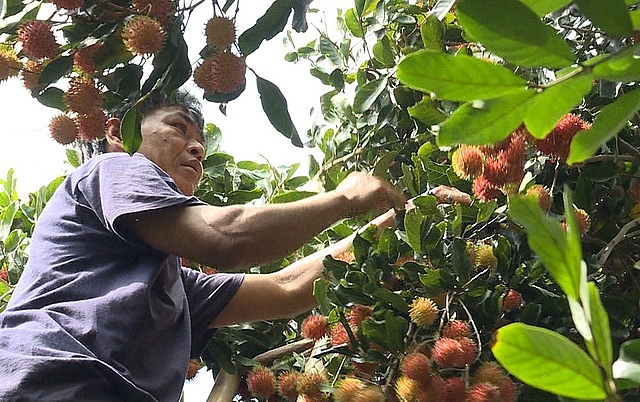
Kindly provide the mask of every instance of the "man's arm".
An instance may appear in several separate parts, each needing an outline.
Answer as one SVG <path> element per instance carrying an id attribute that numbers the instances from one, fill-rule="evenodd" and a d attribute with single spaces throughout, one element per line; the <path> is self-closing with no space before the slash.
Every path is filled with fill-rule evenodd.
<path id="1" fill-rule="evenodd" d="M 212 324 L 211 327 L 219 327 L 236 323 L 285 318 L 290 318 L 310 310 L 318 304 L 312 293 L 315 280 L 322 277 L 324 259 L 328 254 L 335 257 L 351 248 L 354 234 L 322 250 L 316 252 L 276 272 L 268 274 L 247 274 L 242 284 L 230 302 Z M 392 209 L 370 222 L 381 229 L 395 226 L 395 213 Z"/>
<path id="2" fill-rule="evenodd" d="M 349 175 L 335 190 L 291 203 L 256 206 L 245 206 L 241 205 L 224 207 L 202 206 L 174 207 L 124 216 L 120 224 L 150 246 L 167 253 L 179 255 L 220 269 L 245 267 L 263 264 L 277 259 L 298 248 L 312 237 L 340 219 L 372 210 L 382 211 L 391 208 L 403 208 L 406 198 L 388 183 L 367 174 L 357 172 Z"/>

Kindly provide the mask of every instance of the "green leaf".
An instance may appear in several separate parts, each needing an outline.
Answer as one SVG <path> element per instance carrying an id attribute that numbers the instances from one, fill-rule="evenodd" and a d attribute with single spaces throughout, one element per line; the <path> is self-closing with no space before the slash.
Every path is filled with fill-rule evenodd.
<path id="1" fill-rule="evenodd" d="M 271 203 L 285 203 L 300 200 L 312 196 L 318 193 L 307 191 L 286 191 L 288 192 L 281 193 L 271 198 Z"/>
<path id="2" fill-rule="evenodd" d="M 291 140 L 292 144 L 298 147 L 302 147 L 302 143 L 300 139 L 297 131 L 289 113 L 286 99 L 277 86 L 271 82 L 260 77 L 256 76 L 258 91 L 260 95 L 261 104 L 264 111 L 272 125 L 282 134 Z"/>
<path id="3" fill-rule="evenodd" d="M 593 74 L 597 77 L 616 81 L 629 82 L 640 79 L 640 62 L 639 57 L 635 54 L 638 50 L 638 46 L 633 46 L 633 47 L 626 49 L 618 54 L 611 57 L 596 64 L 593 68 Z"/>
<path id="4" fill-rule="evenodd" d="M 259 48 L 260 44 L 265 40 L 270 40 L 283 30 L 287 22 L 292 9 L 293 0 L 275 0 L 267 10 L 264 15 L 257 20 L 255 24 L 240 35 L 238 39 L 238 44 L 244 55 L 247 56 Z"/>
<path id="5" fill-rule="evenodd" d="M 591 318 L 591 328 L 594 339 L 595 348 L 600 364 L 607 372 L 609 377 L 614 378 L 611 370 L 613 359 L 613 351 L 611 339 L 611 332 L 609 324 L 609 317 L 601 301 L 599 290 L 594 282 L 589 282 L 589 307 Z"/>
<path id="6" fill-rule="evenodd" d="M 21 229 L 13 229 L 9 234 L 4 241 L 4 253 L 10 253 L 14 251 L 17 247 L 19 244 L 21 239 L 20 237 L 21 233 Z"/>
<path id="7" fill-rule="evenodd" d="M 139 148 L 142 142 L 141 125 L 142 119 L 143 117 L 141 112 L 134 108 L 131 108 L 126 112 L 121 121 L 120 132 L 121 132 L 124 150 L 131 155 L 135 153 Z"/>
<path id="8" fill-rule="evenodd" d="M 63 56 L 55 59 L 48 63 L 42 71 L 38 79 L 38 85 L 43 87 L 55 82 L 72 71 L 74 56 Z"/>
<path id="9" fill-rule="evenodd" d="M 527 233 L 528 242 L 531 248 L 540 258 L 547 269 L 561 288 L 567 295 L 575 300 L 579 300 L 580 290 L 580 274 L 581 254 L 568 245 L 567 235 L 556 220 L 545 215 L 541 210 L 535 197 L 510 197 L 508 215 L 516 222 L 524 226 Z"/>
<path id="10" fill-rule="evenodd" d="M 630 36 L 633 32 L 633 25 L 629 13 L 628 7 L 623 0 L 608 0 L 605 2 L 601 0 L 576 0 L 576 3 L 583 14 L 594 24 L 610 35 L 619 36 Z"/>
<path id="11" fill-rule="evenodd" d="M 426 231 L 426 218 L 422 214 L 415 210 L 411 210 L 406 212 L 404 221 L 404 225 L 407 237 L 407 241 L 413 250 L 420 253 L 422 252 L 422 239 Z"/>
<path id="12" fill-rule="evenodd" d="M 58 88 L 54 87 L 48 87 L 40 94 L 36 95 L 36 99 L 42 104 L 49 107 L 55 108 L 62 111 L 68 110 L 64 101 L 64 91 Z"/>
<path id="13" fill-rule="evenodd" d="M 543 138 L 554 129 L 558 121 L 567 113 L 571 111 L 574 107 L 582 102 L 584 96 L 591 89 L 593 77 L 587 74 L 581 74 L 569 79 L 562 80 L 545 88 L 542 92 L 537 94 L 532 100 L 524 120 L 525 126 L 532 135 L 537 138 Z"/>
<path id="14" fill-rule="evenodd" d="M 6 239 L 10 232 L 13 221 L 16 214 L 19 208 L 19 204 L 18 201 L 12 201 L 0 214 L 0 239 Z"/>
<path id="15" fill-rule="evenodd" d="M 364 38 L 365 33 L 363 27 L 356 11 L 354 8 L 351 8 L 346 11 L 345 16 L 345 24 L 349 32 L 355 37 L 360 38 Z"/>
<path id="16" fill-rule="evenodd" d="M 79 153 L 77 150 L 70 148 L 65 149 L 67 160 L 72 167 L 76 168 L 81 165 L 81 161 Z"/>
<path id="17" fill-rule="evenodd" d="M 438 107 L 436 101 L 425 95 L 421 101 L 414 105 L 407 108 L 409 115 L 413 118 L 427 125 L 436 125 L 442 123 L 447 117 Z"/>
<path id="18" fill-rule="evenodd" d="M 458 18 L 464 29 L 473 39 L 481 43 L 488 49 L 508 61 L 526 67 L 554 67 L 561 68 L 572 64 L 575 60 L 575 56 L 569 46 L 561 37 L 557 35 L 554 29 L 547 25 L 529 8 L 520 2 L 511 0 L 459 0 L 456 4 Z"/>
<path id="19" fill-rule="evenodd" d="M 422 91 L 435 93 L 438 98 L 448 100 L 467 101 L 494 98 L 509 94 L 522 93 L 527 86 L 527 82 L 504 67 L 470 56 L 461 55 L 455 56 L 432 50 L 425 50 L 410 54 L 398 64 L 397 77 L 405 84 L 411 87 Z"/>
<path id="20" fill-rule="evenodd" d="M 535 91 L 522 91 L 518 93 L 490 99 L 484 101 L 480 100 L 463 104 L 443 123 L 439 127 L 437 138 L 438 145 L 444 146 L 462 143 L 471 145 L 495 143 L 505 138 L 521 124 L 526 115 L 531 98 L 535 95 Z"/>
<path id="21" fill-rule="evenodd" d="M 558 9 L 567 5 L 573 1 L 571 0 L 519 0 L 524 4 L 532 10 L 537 15 L 541 17 Z"/>
<path id="22" fill-rule="evenodd" d="M 607 397 L 599 367 L 595 363 L 579 346 L 555 332 L 547 329 L 520 323 L 513 323 L 500 328 L 495 332 L 492 352 L 498 362 L 508 371 L 523 382 L 533 387 L 565 397 L 586 400 L 601 400 Z"/>
<path id="23" fill-rule="evenodd" d="M 354 98 L 353 107 L 353 111 L 357 113 L 363 113 L 369 110 L 379 95 L 386 89 L 387 81 L 387 77 L 382 78 L 369 82 L 358 88 Z"/>
<path id="24" fill-rule="evenodd" d="M 438 0 L 433 7 L 429 12 L 429 16 L 435 16 L 438 20 L 442 21 L 446 16 L 449 12 L 457 0 Z"/>
<path id="25" fill-rule="evenodd" d="M 567 159 L 568 164 L 580 163 L 593 155 L 598 150 L 600 146 L 608 141 L 612 138 L 626 125 L 628 121 L 640 107 L 640 90 L 633 90 L 619 97 L 618 99 L 601 109 L 589 130 L 578 132 L 572 140 L 569 155 Z"/>
<path id="26" fill-rule="evenodd" d="M 395 65 L 395 57 L 392 49 L 390 43 L 388 36 L 384 35 L 378 42 L 376 42 L 373 46 L 372 50 L 374 58 L 384 66 L 389 67 Z"/>
<path id="27" fill-rule="evenodd" d="M 335 44 L 326 36 L 322 35 L 319 40 L 319 49 L 320 53 L 329 59 L 333 64 L 337 66 L 341 65 L 341 58 L 339 52 L 339 50 Z"/>
<path id="28" fill-rule="evenodd" d="M 616 380 L 625 380 L 633 383 L 629 387 L 636 387 L 640 386 L 640 339 L 633 339 L 635 340 L 626 341 L 621 345 L 618 359 L 612 365 L 613 375 Z"/>
<path id="29" fill-rule="evenodd" d="M 443 42 L 442 37 L 444 33 L 444 29 L 443 25 L 437 17 L 433 15 L 429 14 L 424 20 L 420 26 L 420 33 L 424 48 L 427 49 L 440 50 L 443 46 Z"/>

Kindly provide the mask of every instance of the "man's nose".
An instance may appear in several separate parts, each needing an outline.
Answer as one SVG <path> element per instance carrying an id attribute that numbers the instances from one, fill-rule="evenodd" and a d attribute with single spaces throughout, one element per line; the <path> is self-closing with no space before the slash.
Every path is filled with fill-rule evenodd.
<path id="1" fill-rule="evenodd" d="M 204 157 L 204 146 L 200 143 L 196 141 L 191 141 L 187 146 L 187 151 L 198 159 L 201 163 Z"/>

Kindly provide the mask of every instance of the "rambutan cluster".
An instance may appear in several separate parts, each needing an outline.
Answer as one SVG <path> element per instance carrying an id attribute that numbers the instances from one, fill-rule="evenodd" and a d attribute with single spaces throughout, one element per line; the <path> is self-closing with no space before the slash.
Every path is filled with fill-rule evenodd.
<path id="1" fill-rule="evenodd" d="M 578 131 L 590 129 L 591 125 L 575 114 L 569 113 L 560 119 L 555 128 L 543 139 L 535 141 L 535 146 L 541 153 L 558 159 L 565 162 L 569 154 L 571 141 Z"/>
<path id="2" fill-rule="evenodd" d="M 518 187 L 524 176 L 524 165 L 526 161 L 526 151 L 527 147 L 526 136 L 521 128 L 508 135 L 506 139 L 499 143 L 491 146 L 476 146 L 462 145 L 455 150 L 451 157 L 453 170 L 461 178 L 467 180 L 473 180 L 473 193 L 480 201 L 487 201 L 499 198 L 505 193 L 513 192 L 514 188 Z"/>
<path id="3" fill-rule="evenodd" d="M 101 93 L 91 78 L 79 77 L 71 81 L 69 89 L 64 95 L 64 100 L 68 109 L 76 114 L 75 121 L 78 131 L 78 136 L 85 141 L 89 141 L 100 138 L 104 136 L 107 119 L 107 115 L 101 108 Z M 59 137 L 52 132 L 54 138 Z"/>
<path id="4" fill-rule="evenodd" d="M 245 84 L 246 65 L 243 57 L 239 57 L 230 51 L 230 45 L 234 43 L 236 38 L 234 21 L 225 17 L 213 17 L 206 23 L 205 32 L 207 43 L 204 60 L 193 70 L 193 77 L 195 84 L 201 88 L 207 93 L 216 93 L 231 94 L 239 90 Z"/>

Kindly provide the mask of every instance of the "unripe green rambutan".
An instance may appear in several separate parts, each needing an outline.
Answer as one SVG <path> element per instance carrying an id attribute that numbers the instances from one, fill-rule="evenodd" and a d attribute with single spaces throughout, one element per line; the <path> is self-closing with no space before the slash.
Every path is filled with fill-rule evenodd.
<path id="1" fill-rule="evenodd" d="M 486 269 L 495 270 L 498 265 L 498 260 L 493 251 L 493 247 L 488 244 L 482 244 L 477 247 L 476 251 L 476 255 L 474 263 L 474 268 L 478 270 Z"/>
<path id="2" fill-rule="evenodd" d="M 474 146 L 462 145 L 456 149 L 452 155 L 452 167 L 456 175 L 465 180 L 474 179 L 482 174 L 484 166 L 484 156 L 480 148 Z"/>
<path id="3" fill-rule="evenodd" d="M 246 65 L 244 59 L 229 52 L 224 52 L 216 55 L 211 58 L 211 80 L 214 91 L 227 94 L 232 93 L 237 90 L 245 81 Z"/>
<path id="4" fill-rule="evenodd" d="M 453 320 L 446 323 L 443 328 L 442 332 L 441 337 L 455 339 L 467 338 L 471 336 L 471 331 L 469 325 L 465 321 L 459 320 Z"/>
<path id="5" fill-rule="evenodd" d="M 82 6 L 84 2 L 84 0 L 51 0 L 53 4 L 55 4 L 58 9 L 60 9 L 73 10 Z"/>
<path id="6" fill-rule="evenodd" d="M 209 19 L 206 24 L 205 29 L 205 33 L 207 45 L 215 51 L 220 52 L 227 48 L 229 46 L 235 42 L 236 35 L 234 22 L 230 18 L 216 16 Z"/>
<path id="7" fill-rule="evenodd" d="M 298 380 L 300 376 L 299 372 L 292 370 L 284 372 L 277 376 L 277 386 L 278 394 L 282 397 L 291 402 L 295 402 L 298 396 L 297 385 Z"/>
<path id="8" fill-rule="evenodd" d="M 533 195 L 537 200 L 540 207 L 543 211 L 548 211 L 551 206 L 551 201 L 552 201 L 550 192 L 545 186 L 538 184 L 530 186 L 527 190 L 525 194 L 528 195 Z"/>
<path id="9" fill-rule="evenodd" d="M 421 327 L 426 327 L 431 325 L 436 320 L 438 312 L 438 307 L 430 298 L 422 297 L 416 297 L 411 303 L 409 311 L 409 315 L 412 321 L 417 325 Z"/>
<path id="10" fill-rule="evenodd" d="M 29 20 L 22 25 L 18 30 L 18 41 L 22 42 L 23 47 L 23 51 L 29 58 L 33 59 L 52 58 L 58 54 L 60 46 L 56 42 L 50 23 L 40 20 Z"/>
<path id="11" fill-rule="evenodd" d="M 101 138 L 105 135 L 106 124 L 108 119 L 105 113 L 102 109 L 96 108 L 85 114 L 79 114 L 76 118 L 77 126 L 78 124 L 79 137 L 86 142 Z"/>
<path id="12" fill-rule="evenodd" d="M 22 66 L 15 54 L 15 53 L 7 51 L 8 52 L 0 51 L 0 82 L 1 82 L 11 77 L 17 76 Z"/>
<path id="13" fill-rule="evenodd" d="M 53 118 L 49 124 L 49 128 L 52 138 L 59 143 L 63 145 L 69 144 L 75 141 L 78 136 L 78 128 L 75 121 L 67 115 L 58 115 Z"/>
<path id="14" fill-rule="evenodd" d="M 246 381 L 248 389 L 253 396 L 260 399 L 267 399 L 276 392 L 276 380 L 275 375 L 271 369 L 263 366 L 255 367 L 247 374 Z"/>
<path id="15" fill-rule="evenodd" d="M 303 321 L 301 325 L 301 330 L 303 335 L 306 339 L 310 339 L 317 340 L 321 338 L 327 334 L 328 330 L 327 317 L 323 315 L 308 315 Z"/>
<path id="16" fill-rule="evenodd" d="M 366 385 L 361 380 L 354 377 L 348 377 L 343 379 L 339 382 L 336 390 L 333 395 L 336 402 L 352 402 L 354 397 L 358 391 L 360 391 L 366 388 Z"/>
<path id="17" fill-rule="evenodd" d="M 418 352 L 414 352 L 404 357 L 401 363 L 400 368 L 401 373 L 413 380 L 423 384 L 428 383 L 431 375 L 431 363 L 428 357 L 422 353 Z"/>
<path id="18" fill-rule="evenodd" d="M 150 17 L 142 15 L 138 15 L 131 18 L 125 25 L 122 32 L 122 37 L 127 48 L 131 53 L 141 55 L 158 53 L 162 48 L 166 37 L 166 33 L 160 22 Z"/>
<path id="19" fill-rule="evenodd" d="M 79 114 L 86 114 L 100 107 L 101 101 L 101 92 L 95 85 L 93 80 L 88 78 L 76 78 L 71 81 L 69 89 L 64 95 L 64 100 L 68 109 Z"/>

